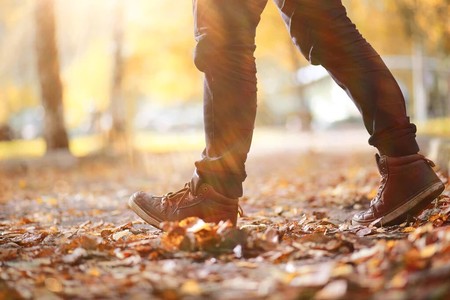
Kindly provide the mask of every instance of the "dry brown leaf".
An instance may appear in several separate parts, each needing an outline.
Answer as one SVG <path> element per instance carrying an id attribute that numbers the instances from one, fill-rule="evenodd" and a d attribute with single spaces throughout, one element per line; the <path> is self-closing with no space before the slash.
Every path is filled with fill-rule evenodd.
<path id="1" fill-rule="evenodd" d="M 70 254 L 66 255 L 63 256 L 62 259 L 63 262 L 69 264 L 74 264 L 80 261 L 80 260 L 88 255 L 86 249 L 82 248 L 75 248 Z"/>
<path id="2" fill-rule="evenodd" d="M 342 280 L 336 280 L 332 281 L 329 283 L 317 293 L 316 293 L 314 298 L 318 300 L 340 299 L 345 296 L 346 292 L 347 292 L 348 284 L 346 280 L 340 279 Z"/>

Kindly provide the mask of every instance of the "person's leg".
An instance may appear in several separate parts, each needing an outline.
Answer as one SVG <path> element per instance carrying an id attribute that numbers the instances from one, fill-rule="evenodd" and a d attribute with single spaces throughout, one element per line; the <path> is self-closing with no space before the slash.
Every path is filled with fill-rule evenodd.
<path id="1" fill-rule="evenodd" d="M 415 139 L 416 128 L 409 120 L 406 114 L 405 103 L 402 93 L 394 78 L 378 54 L 362 36 L 347 16 L 346 11 L 340 0 L 275 0 L 283 13 L 283 17 L 287 23 L 294 42 L 301 52 L 311 63 L 325 67 L 335 81 L 347 92 L 362 114 L 365 126 L 370 135 L 369 143 L 379 149 L 380 153 L 392 156 L 399 156 L 417 153 L 419 149 Z"/>
<path id="2" fill-rule="evenodd" d="M 254 54 L 256 28 L 267 0 L 194 0 L 195 32 L 197 44 L 195 52 L 195 63 L 198 69 L 204 73 L 204 117 L 206 140 L 206 147 L 202 155 L 202 159 L 195 163 L 196 170 L 202 182 L 210 183 L 218 192 L 232 198 L 239 198 L 242 194 L 242 183 L 246 177 L 244 165 L 250 148 L 256 112 L 256 70 Z"/>
<path id="3" fill-rule="evenodd" d="M 410 122 L 406 113 L 405 102 L 399 87 L 391 73 L 376 52 L 361 35 L 347 16 L 346 11 L 340 0 L 275 0 L 288 27 L 295 44 L 306 58 L 313 64 L 319 64 L 325 67 L 335 81 L 347 92 L 362 114 L 365 126 L 370 135 L 369 143 L 377 148 L 382 156 L 377 156 L 377 162 L 383 179 L 377 196 L 371 203 L 370 209 L 354 217 L 353 222 L 359 224 L 368 224 L 379 219 L 381 224 L 400 221 L 407 214 L 430 202 L 443 191 L 443 185 L 430 167 L 431 162 L 418 154 L 419 148 L 415 139 L 416 126 Z"/>
<path id="4" fill-rule="evenodd" d="M 172 192 L 160 197 L 141 192 L 134 193 L 128 202 L 131 209 L 147 222 L 156 227 L 163 221 L 178 221 L 188 217 L 198 217 L 207 222 L 217 222 L 229 220 L 236 225 L 238 210 L 238 199 L 242 194 L 242 183 L 246 176 L 244 164 L 250 147 L 256 111 L 256 69 L 254 56 L 256 28 L 267 0 L 194 0 L 195 36 L 198 43 L 195 52 L 195 63 L 198 69 L 205 73 L 204 88 L 204 116 L 206 139 L 206 146 L 201 159 L 195 163 L 196 169 L 190 183 L 178 192 Z"/>

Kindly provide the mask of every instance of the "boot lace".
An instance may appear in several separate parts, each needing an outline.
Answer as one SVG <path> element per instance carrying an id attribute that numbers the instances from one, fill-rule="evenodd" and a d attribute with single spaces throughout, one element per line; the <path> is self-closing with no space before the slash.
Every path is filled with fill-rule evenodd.
<path id="1" fill-rule="evenodd" d="M 180 205 L 187 199 L 190 192 L 190 188 L 189 183 L 186 183 L 183 188 L 178 191 L 174 192 L 170 192 L 162 196 L 162 198 L 161 203 L 165 210 L 169 205 L 169 207 L 178 206 Z"/>
<path id="2" fill-rule="evenodd" d="M 169 207 L 171 208 L 175 206 L 176 208 L 185 202 L 188 202 L 185 200 L 189 199 L 188 195 L 190 194 L 190 184 L 186 183 L 183 188 L 178 191 L 174 192 L 170 192 L 163 195 L 161 200 L 161 204 L 163 208 L 164 212 Z M 244 217 L 245 215 L 243 210 L 241 206 L 238 203 L 238 214 L 240 217 Z"/>
<path id="3" fill-rule="evenodd" d="M 384 175 L 384 173 L 381 177 L 380 185 L 377 192 L 376 196 L 370 201 L 370 206 L 374 206 L 377 202 L 381 201 L 381 195 L 384 189 L 384 187 L 387 181 L 387 175 Z"/>

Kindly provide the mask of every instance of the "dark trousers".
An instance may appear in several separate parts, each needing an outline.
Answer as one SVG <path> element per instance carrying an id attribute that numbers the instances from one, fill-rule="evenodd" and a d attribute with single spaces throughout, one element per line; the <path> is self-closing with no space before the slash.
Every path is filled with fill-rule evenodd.
<path id="1" fill-rule="evenodd" d="M 254 54 L 255 47 L 255 32 L 267 0 L 193 0 L 195 23 L 195 36 L 197 43 L 195 51 L 195 63 L 198 69 L 204 73 L 204 117 L 206 140 L 206 146 L 201 159 L 194 164 L 202 180 L 214 186 L 217 191 L 234 198 L 242 196 L 242 184 L 246 177 L 245 165 L 251 142 L 256 112 L 256 70 Z M 340 0 L 274 0 L 279 8 L 294 43 L 309 62 L 316 65 L 322 65 L 330 74 L 337 84 L 345 90 L 361 112 L 366 129 L 370 135 L 369 143 L 377 148 L 380 153 L 390 156 L 399 156 L 417 153 L 419 149 L 415 137 L 416 127 L 407 118 L 404 98 L 394 78 L 377 53 L 361 35 L 348 17 L 345 9 Z"/>

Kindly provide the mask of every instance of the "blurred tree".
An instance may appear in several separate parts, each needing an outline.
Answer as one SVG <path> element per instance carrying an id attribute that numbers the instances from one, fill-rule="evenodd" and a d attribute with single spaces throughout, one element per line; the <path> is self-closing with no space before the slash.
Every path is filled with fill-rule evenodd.
<path id="1" fill-rule="evenodd" d="M 45 113 L 45 123 L 44 136 L 47 147 L 47 153 L 60 149 L 68 149 L 68 138 L 64 123 L 64 118 L 62 96 L 62 85 L 60 77 L 59 62 L 55 34 L 55 27 L 54 4 L 53 0 L 40 0 L 35 2 L 36 49 L 37 65 L 41 90 L 41 97 Z"/>
<path id="2" fill-rule="evenodd" d="M 31 2 L 27 0 L 2 0 L 0 3 L 0 104 L 0 123 L 5 123 L 9 122 L 12 115 L 16 114 L 27 107 L 36 106 L 40 104 L 37 98 L 37 87 L 33 81 L 36 77 L 35 70 L 34 47 L 31 30 L 34 26 L 34 21 L 32 17 L 33 6 Z"/>
<path id="3" fill-rule="evenodd" d="M 355 23 L 358 29 L 367 40 L 381 55 L 408 55 L 410 52 L 410 43 L 409 39 L 404 32 L 402 27 L 403 21 L 396 12 L 390 9 L 390 0 L 383 1 L 361 0 L 343 0 L 343 3 L 347 9 L 348 14 L 353 23 Z"/>
<path id="4" fill-rule="evenodd" d="M 201 99 L 201 74 L 195 67 L 192 60 L 192 53 L 195 43 L 193 36 L 192 2 L 175 0 L 159 1 L 136 0 L 135 5 L 129 5 L 126 1 L 128 16 L 126 26 L 126 46 L 125 77 L 123 83 L 124 94 L 129 98 L 142 99 L 149 99 L 163 103 L 175 103 L 185 101 L 195 101 Z"/>
<path id="5" fill-rule="evenodd" d="M 398 0 L 394 1 L 384 0 L 391 9 L 401 17 L 406 34 L 416 42 L 419 42 L 425 46 L 428 52 L 438 55 L 446 57 L 450 55 L 450 4 L 450 0 Z"/>
<path id="6" fill-rule="evenodd" d="M 270 78 L 270 82 L 262 76 L 258 76 L 260 80 L 258 88 L 259 107 L 262 108 L 266 105 L 270 105 L 265 103 L 266 99 L 276 97 L 279 102 L 280 94 L 287 93 L 292 94 L 295 102 L 291 113 L 299 122 L 301 130 L 309 131 L 311 129 L 312 115 L 304 94 L 303 87 L 298 84 L 296 73 L 300 68 L 309 64 L 295 47 L 289 35 L 289 30 L 284 23 L 277 7 L 272 1 L 269 1 L 262 15 L 256 38 L 257 48 L 255 54 L 257 61 L 258 72 L 265 73 L 264 69 L 271 69 L 272 74 L 277 74 L 276 79 L 271 75 L 266 76 Z M 276 117 L 265 114 L 271 109 L 262 112 L 259 108 L 258 120 L 263 118 L 267 120 L 260 120 L 262 123 L 271 124 Z M 280 76 L 280 71 L 285 72 L 288 76 Z M 288 120 L 279 120 L 283 122 Z"/>
<path id="7" fill-rule="evenodd" d="M 113 13 L 113 30 L 112 45 L 113 43 L 112 66 L 113 70 L 112 75 L 109 112 L 111 119 L 111 127 L 109 133 L 109 144 L 115 146 L 116 150 L 121 143 L 127 141 L 127 128 L 126 124 L 127 118 L 127 108 L 124 102 L 123 89 L 124 66 L 123 49 L 123 41 L 124 29 L 123 22 L 124 6 L 122 0 L 116 0 L 112 2 L 114 6 Z"/>
<path id="8" fill-rule="evenodd" d="M 421 121 L 428 120 L 429 108 L 434 106 L 441 107 L 446 107 L 445 103 L 439 103 L 442 99 L 435 97 L 429 99 L 426 84 L 426 75 L 427 63 L 424 58 L 429 55 L 436 57 L 441 57 L 445 60 L 449 58 L 450 52 L 450 0 L 403 0 L 391 1 L 385 0 L 392 10 L 396 12 L 402 19 L 405 32 L 412 42 L 413 70 L 414 110 L 416 120 Z M 443 101 L 446 102 L 450 101 L 450 95 Z M 448 81 L 450 77 L 446 71 Z"/>

